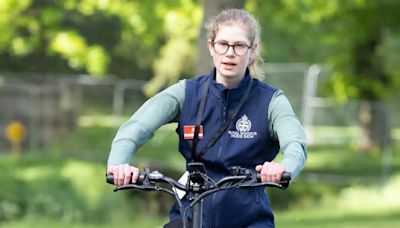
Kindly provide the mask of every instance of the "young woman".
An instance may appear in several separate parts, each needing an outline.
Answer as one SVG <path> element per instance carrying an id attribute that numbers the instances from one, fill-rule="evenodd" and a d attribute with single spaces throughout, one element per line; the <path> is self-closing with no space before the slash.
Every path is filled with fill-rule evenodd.
<path id="1" fill-rule="evenodd" d="M 116 185 L 126 184 L 130 181 L 136 182 L 139 172 L 136 167 L 129 165 L 132 156 L 140 146 L 152 137 L 154 132 L 162 125 L 174 121 L 178 121 L 179 149 L 187 162 L 199 160 L 205 164 L 208 175 L 217 180 L 228 174 L 231 166 L 239 166 L 254 169 L 261 174 L 262 181 L 279 182 L 282 173 L 286 171 L 291 172 L 294 178 L 299 175 L 306 161 L 306 141 L 304 131 L 283 92 L 259 81 L 255 77 L 262 75 L 262 69 L 257 64 L 261 62 L 260 53 L 260 29 L 257 21 L 244 10 L 231 9 L 221 12 L 208 26 L 208 47 L 214 66 L 209 74 L 192 79 L 182 80 L 149 99 L 127 122 L 122 125 L 113 141 L 106 172 L 114 174 Z M 220 192 L 206 198 L 204 202 L 203 215 L 205 227 L 274 227 L 274 218 L 263 187 L 254 189 L 237 189 Z M 226 130 L 216 142 L 204 154 L 193 157 L 194 125 L 201 124 L 196 151 L 201 151 L 221 127 L 226 119 L 231 120 Z M 170 213 L 171 222 L 181 220 L 178 208 L 174 204 Z M 281 162 L 273 161 L 280 149 L 283 153 Z M 189 201 L 184 197 L 183 204 L 187 205 Z M 236 116 L 229 116 L 237 110 Z"/>

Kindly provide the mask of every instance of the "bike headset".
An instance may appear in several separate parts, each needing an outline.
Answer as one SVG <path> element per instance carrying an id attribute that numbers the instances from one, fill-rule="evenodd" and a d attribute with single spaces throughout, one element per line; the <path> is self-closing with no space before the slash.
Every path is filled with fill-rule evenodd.
<path id="1" fill-rule="evenodd" d="M 212 80 L 211 76 L 204 86 L 202 95 L 197 115 L 197 121 L 195 127 L 194 137 L 193 139 L 192 150 L 191 152 L 193 161 L 200 161 L 201 156 L 207 153 L 209 149 L 213 146 L 227 129 L 229 125 L 238 113 L 247 99 L 249 95 L 252 85 L 253 81 L 251 77 L 249 83 L 244 94 L 239 102 L 233 110 L 224 121 L 223 125 L 219 129 L 213 136 L 211 139 L 199 153 L 197 153 L 197 149 L 200 126 L 202 122 L 203 115 L 208 94 L 209 89 L 209 85 Z"/>

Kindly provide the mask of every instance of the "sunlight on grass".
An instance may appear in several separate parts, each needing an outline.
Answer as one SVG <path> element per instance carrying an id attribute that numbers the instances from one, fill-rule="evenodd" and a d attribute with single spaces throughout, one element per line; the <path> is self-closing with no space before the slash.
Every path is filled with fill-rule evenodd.
<path id="1" fill-rule="evenodd" d="M 382 170 L 384 167 L 383 161 L 384 157 L 379 153 L 375 153 L 365 154 L 357 153 L 355 149 L 349 146 L 337 146 L 327 145 L 325 146 L 310 146 L 308 149 L 308 158 L 305 169 L 308 170 L 324 170 L 324 173 L 352 175 L 362 177 L 376 177 L 382 174 Z M 398 162 L 399 158 L 395 155 L 397 151 L 393 151 L 393 158 L 390 165 L 395 166 Z"/>
<path id="2" fill-rule="evenodd" d="M 2 223 L 1 222 L 0 227 L 15 228 L 23 228 L 27 227 L 34 228 L 41 228 L 45 227 L 58 228 L 110 228 L 131 227 L 146 228 L 161 228 L 167 219 L 165 218 L 159 218 L 143 215 L 140 217 L 136 216 L 135 219 L 131 218 L 131 220 L 125 221 L 113 221 L 101 223 L 89 223 L 79 222 L 61 223 L 53 219 L 40 218 L 38 219 L 24 219 L 17 221 L 13 221 Z"/>
<path id="3" fill-rule="evenodd" d="M 111 115 L 88 115 L 84 116 L 80 116 L 78 121 L 78 125 L 81 127 L 99 126 L 110 127 L 117 127 L 120 125 L 129 118 L 128 116 L 124 116 L 118 117 Z"/>
<path id="4" fill-rule="evenodd" d="M 307 134 L 307 139 L 310 145 L 311 144 L 319 144 L 324 143 L 331 144 L 354 143 L 357 139 L 360 133 L 360 131 L 359 127 L 346 127 L 326 126 L 314 126 L 306 130 Z"/>
<path id="5" fill-rule="evenodd" d="M 378 186 L 353 186 L 342 189 L 338 196 L 324 196 L 320 203 L 312 205 L 306 208 L 293 208 L 289 211 L 279 212 L 276 213 L 277 227 L 294 227 L 298 228 L 307 227 L 393 227 L 399 227 L 400 223 L 400 198 L 398 197 L 400 186 L 400 174 L 390 179 L 389 183 Z"/>
<path id="6" fill-rule="evenodd" d="M 29 167 L 21 169 L 16 171 L 16 175 L 20 178 L 25 181 L 36 181 L 34 180 L 42 179 L 49 176 L 54 172 L 51 166 L 33 166 L 33 167 Z"/>
<path id="7" fill-rule="evenodd" d="M 357 143 L 361 134 L 361 129 L 357 126 L 311 126 L 307 131 L 307 137 L 310 144 L 321 144 L 325 143 L 330 144 L 339 144 L 348 143 L 352 144 Z M 394 128 L 391 133 L 393 141 L 400 142 L 400 129 Z"/>
<path id="8" fill-rule="evenodd" d="M 354 152 L 349 149 L 350 148 L 342 147 L 324 147 L 323 149 L 310 147 L 308 150 L 308 157 L 306 167 L 309 168 L 316 169 L 320 169 L 330 167 L 339 167 L 343 166 L 345 160 L 349 159 L 349 157 L 352 157 Z"/>
<path id="9" fill-rule="evenodd" d="M 356 186 L 349 188 L 344 189 L 339 196 L 337 203 L 339 205 L 339 209 L 348 211 L 354 213 L 360 213 L 362 214 L 367 213 L 369 214 L 386 213 L 394 211 L 400 211 L 400 199 L 399 195 L 400 183 L 400 175 L 392 177 L 388 183 L 382 186 L 381 185 L 377 186 L 369 187 Z"/>
<path id="10" fill-rule="evenodd" d="M 99 165 L 91 165 L 86 162 L 72 161 L 68 161 L 62 169 L 60 175 L 70 180 L 74 187 L 76 192 L 77 192 L 85 198 L 90 206 L 94 208 L 101 202 L 103 194 L 106 189 L 105 184 L 105 179 L 99 177 L 104 177 L 105 169 L 100 167 Z"/>

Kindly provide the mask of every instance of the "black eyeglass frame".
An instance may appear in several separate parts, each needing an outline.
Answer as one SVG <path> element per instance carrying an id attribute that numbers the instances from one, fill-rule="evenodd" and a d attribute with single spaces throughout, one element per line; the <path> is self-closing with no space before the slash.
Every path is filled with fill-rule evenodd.
<path id="1" fill-rule="evenodd" d="M 229 45 L 231 44 L 220 42 L 212 42 L 211 45 L 216 53 L 220 55 L 223 55 L 227 53 L 230 47 L 232 47 L 234 53 L 239 56 L 243 56 L 247 54 L 249 49 L 253 48 L 252 47 L 244 43 Z M 227 47 L 225 51 L 221 53 L 217 51 L 216 52 L 215 45 L 216 44 L 226 45 Z M 235 48 L 235 47 L 239 46 L 243 46 L 247 47 L 246 51 L 242 54 L 238 54 Z"/>

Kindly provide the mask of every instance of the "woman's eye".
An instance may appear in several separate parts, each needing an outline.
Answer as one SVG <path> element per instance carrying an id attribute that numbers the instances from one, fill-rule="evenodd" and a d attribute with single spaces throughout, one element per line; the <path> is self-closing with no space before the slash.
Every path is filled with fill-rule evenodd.
<path id="1" fill-rule="evenodd" d="M 237 44 L 236 43 L 235 48 L 243 49 L 241 48 L 246 48 L 246 45 L 242 44 Z"/>

